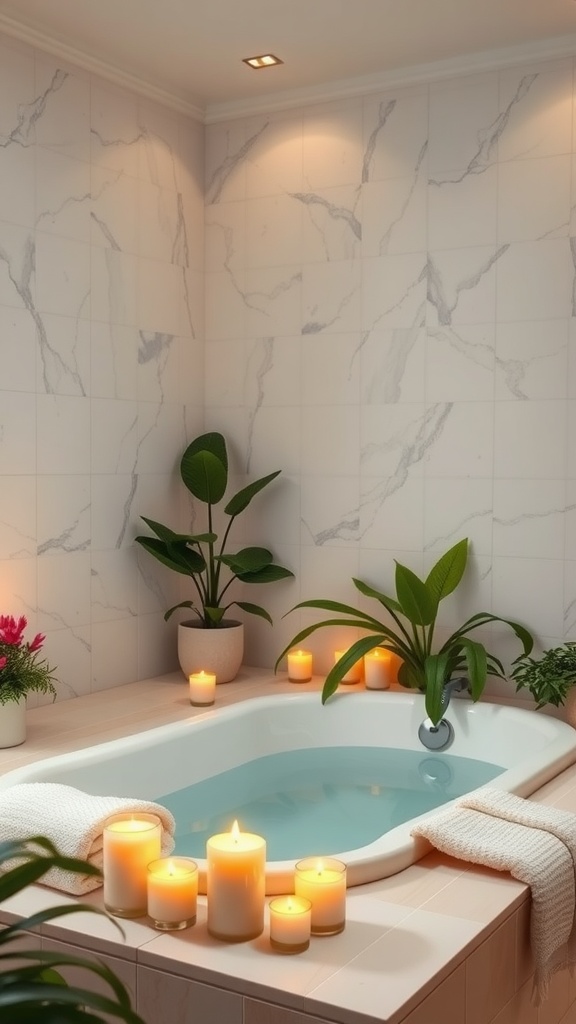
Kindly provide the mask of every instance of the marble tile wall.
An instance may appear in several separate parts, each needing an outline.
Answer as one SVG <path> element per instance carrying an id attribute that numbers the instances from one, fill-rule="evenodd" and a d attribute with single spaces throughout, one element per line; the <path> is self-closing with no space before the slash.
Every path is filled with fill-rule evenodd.
<path id="1" fill-rule="evenodd" d="M 57 670 L 60 699 L 108 687 L 174 667 L 174 633 L 161 618 L 175 582 L 138 560 L 133 540 L 142 513 L 158 518 L 179 517 L 181 497 L 174 469 L 185 439 L 203 423 L 203 127 L 5 36 L 0 41 L 0 613 L 28 616 L 31 630 L 46 633 L 45 653 Z"/>
<path id="2" fill-rule="evenodd" d="M 441 625 L 447 630 L 481 609 L 525 622 L 544 646 L 576 638 L 576 405 L 574 61 L 562 59 L 206 127 L 206 406 L 208 423 L 233 435 L 247 472 L 285 471 L 251 526 L 251 539 L 272 543 L 298 578 L 271 591 L 268 606 L 279 619 L 273 632 L 265 624 L 249 626 L 253 663 L 270 664 L 304 619 L 282 614 L 300 599 L 324 597 L 355 603 L 352 575 L 391 592 L 395 557 L 420 573 L 460 537 L 471 538 L 471 560 L 465 584 L 446 604 Z M 311 637 L 317 671 L 325 671 L 344 637 Z M 482 638 L 507 661 L 520 651 L 501 629 Z M 512 693 L 509 683 L 492 682 L 491 692 Z"/>

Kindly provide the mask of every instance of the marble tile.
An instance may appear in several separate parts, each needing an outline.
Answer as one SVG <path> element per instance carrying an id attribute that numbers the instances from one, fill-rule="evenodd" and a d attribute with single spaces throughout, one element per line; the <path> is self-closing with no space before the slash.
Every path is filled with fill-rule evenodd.
<path id="1" fill-rule="evenodd" d="M 547 64 L 521 67 L 503 70 L 499 73 L 499 100 L 503 118 L 502 129 L 498 142 L 498 157 L 500 161 L 505 161 L 528 157 L 549 156 L 568 153 L 571 149 L 572 117 L 572 62 L 567 59 Z"/>
<path id="2" fill-rule="evenodd" d="M 566 397 L 570 381 L 569 370 L 571 351 L 571 322 L 564 319 L 557 319 L 532 322 L 502 323 L 496 324 L 495 373 L 495 397 L 499 400 L 513 398 L 523 401 L 527 399 L 561 399 Z"/>
<path id="3" fill-rule="evenodd" d="M 415 87 L 379 95 L 367 95 L 363 101 L 363 136 L 364 150 L 362 170 L 362 182 L 371 182 L 412 177 L 416 169 L 427 157 L 428 115 L 428 89 Z"/>
<path id="4" fill-rule="evenodd" d="M 570 246 L 567 239 L 546 239 L 507 244 L 496 269 L 498 288 L 496 310 L 496 318 L 503 323 L 524 320 L 533 321 L 570 317 L 572 308 L 572 288 L 574 269 Z"/>
<path id="5" fill-rule="evenodd" d="M 303 185 L 306 190 L 359 183 L 361 179 L 363 148 L 361 111 L 362 99 L 352 99 L 337 103 L 329 103 L 315 107 L 307 107 L 304 111 L 302 145 L 303 173 Z M 317 145 L 320 138 L 323 145 Z"/>
<path id="6" fill-rule="evenodd" d="M 498 242 L 511 242 L 565 236 L 569 233 L 571 208 L 571 156 L 561 156 L 503 162 L 498 169 Z"/>
<path id="7" fill-rule="evenodd" d="M 428 187 L 428 243 L 431 250 L 453 249 L 468 245 L 494 245 L 497 240 L 497 190 L 500 186 L 496 165 L 485 167 L 483 173 L 466 173 L 450 178 L 432 179 Z"/>
<path id="8" fill-rule="evenodd" d="M 247 125 L 247 133 L 250 144 L 247 154 L 245 170 L 246 184 L 246 195 L 248 199 L 273 195 L 284 195 L 303 190 L 302 139 L 302 112 L 289 110 L 250 119 Z"/>
<path id="9" fill-rule="evenodd" d="M 557 480 L 563 478 L 566 453 L 566 436 L 567 410 L 566 403 L 559 401 L 535 401 L 518 402 L 510 401 L 496 402 L 494 409 L 494 476 L 498 479 Z"/>
<path id="10" fill-rule="evenodd" d="M 367 181 L 362 187 L 362 253 L 364 257 L 374 257 L 397 253 L 422 252 L 427 249 L 427 190 L 423 175 L 425 148 L 411 176 L 382 181 Z"/>
<path id="11" fill-rule="evenodd" d="M 562 559 L 564 555 L 565 484 L 563 480 L 547 480 L 543 489 L 540 481 L 526 480 L 511 480 L 496 479 L 494 483 L 494 554 L 499 555 L 508 555 L 520 557 L 533 557 L 535 552 L 539 558 Z"/>

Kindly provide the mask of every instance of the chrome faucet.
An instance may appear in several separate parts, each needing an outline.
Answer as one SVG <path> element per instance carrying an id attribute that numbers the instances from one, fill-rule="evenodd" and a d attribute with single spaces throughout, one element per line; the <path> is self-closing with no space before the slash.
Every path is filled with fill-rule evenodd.
<path id="1" fill-rule="evenodd" d="M 436 726 L 428 717 L 421 724 L 418 731 L 418 735 L 421 742 L 427 749 L 436 750 L 446 749 L 453 742 L 454 730 L 452 725 L 444 716 L 447 711 L 453 694 L 469 690 L 469 681 L 463 677 L 447 680 L 444 685 L 441 699 L 442 717 Z"/>

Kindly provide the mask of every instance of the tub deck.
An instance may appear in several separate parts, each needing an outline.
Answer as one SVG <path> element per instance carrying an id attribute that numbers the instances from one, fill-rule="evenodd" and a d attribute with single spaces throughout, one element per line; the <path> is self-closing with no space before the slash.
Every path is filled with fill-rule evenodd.
<path id="1" fill-rule="evenodd" d="M 339 936 L 313 939 L 305 954 L 287 958 L 270 950 L 267 932 L 252 942 L 235 945 L 221 944 L 207 935 L 205 898 L 200 897 L 197 926 L 180 933 L 158 934 L 145 919 L 123 922 L 125 942 L 109 921 L 83 913 L 41 929 L 44 946 L 79 953 L 92 950 L 109 962 L 133 991 L 137 1008 L 149 1024 L 339 1024 L 573 1024 L 576 1019 L 576 982 L 566 971 L 554 976 L 549 1000 L 537 1010 L 530 1002 L 532 968 L 528 943 L 529 894 L 526 886 L 505 875 L 432 853 L 397 875 L 348 890 L 346 930 Z M 29 711 L 27 743 L 20 747 L 0 751 L 0 773 L 46 757 L 202 713 L 189 705 L 186 683 L 179 672 Z M 294 692 L 295 685 L 264 670 L 244 670 L 235 682 L 217 688 L 218 706 L 273 692 Z M 44 906 L 73 902 L 72 898 L 36 885 L 1 905 L 0 924 Z M 576 812 L 576 766 L 571 766 L 536 792 L 532 799 Z M 303 690 L 320 690 L 320 679 L 298 685 Z M 100 889 L 84 901 L 101 906 Z"/>

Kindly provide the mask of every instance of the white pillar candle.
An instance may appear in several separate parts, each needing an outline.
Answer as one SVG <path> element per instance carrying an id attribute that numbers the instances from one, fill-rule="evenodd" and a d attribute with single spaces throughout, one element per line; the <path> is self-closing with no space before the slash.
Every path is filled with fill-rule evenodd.
<path id="1" fill-rule="evenodd" d="M 270 944 L 276 951 L 284 953 L 297 953 L 305 951 L 309 946 L 311 930 L 311 901 L 301 896 L 289 895 L 272 899 L 269 906 L 270 920 Z"/>
<path id="2" fill-rule="evenodd" d="M 156 815 L 123 813 L 111 816 L 106 822 L 103 829 L 103 876 L 104 904 L 107 910 L 116 916 L 129 918 L 143 916 L 147 913 L 147 867 L 150 862 L 159 858 L 161 854 L 161 821 Z"/>
<path id="3" fill-rule="evenodd" d="M 310 857 L 297 862 L 295 869 L 295 894 L 311 901 L 311 935 L 328 935 L 340 933 L 345 928 L 346 904 L 346 864 L 333 858 L 314 858 Z"/>
<path id="4" fill-rule="evenodd" d="M 288 666 L 288 676 L 290 681 L 297 682 L 305 682 L 311 680 L 312 676 L 312 653 L 305 650 L 294 650 L 289 652 L 287 656 Z"/>
<path id="5" fill-rule="evenodd" d="M 261 934 L 264 924 L 266 844 L 263 838 L 253 833 L 241 833 L 235 821 L 231 831 L 210 837 L 207 842 L 207 930 L 213 937 L 226 941 L 243 941 L 254 938 Z"/>
<path id="6" fill-rule="evenodd" d="M 351 684 L 357 683 L 361 680 L 362 666 L 361 659 L 352 665 L 341 681 L 342 683 Z M 335 665 L 346 652 L 342 650 L 336 650 L 334 656 Z"/>
<path id="7" fill-rule="evenodd" d="M 171 857 L 152 861 L 148 866 L 147 883 L 147 900 L 148 916 L 152 918 L 157 929 L 164 930 L 182 929 L 195 924 L 197 911 L 198 877 L 198 866 L 191 858 Z"/>
<path id="8" fill-rule="evenodd" d="M 365 685 L 367 689 L 389 689 L 391 681 L 392 663 L 393 657 L 390 651 L 380 648 L 376 648 L 364 655 L 364 667 Z"/>
<path id="9" fill-rule="evenodd" d="M 212 705 L 215 701 L 215 696 L 216 678 L 215 674 L 201 671 L 189 675 L 189 689 L 190 703 L 195 706 Z"/>

